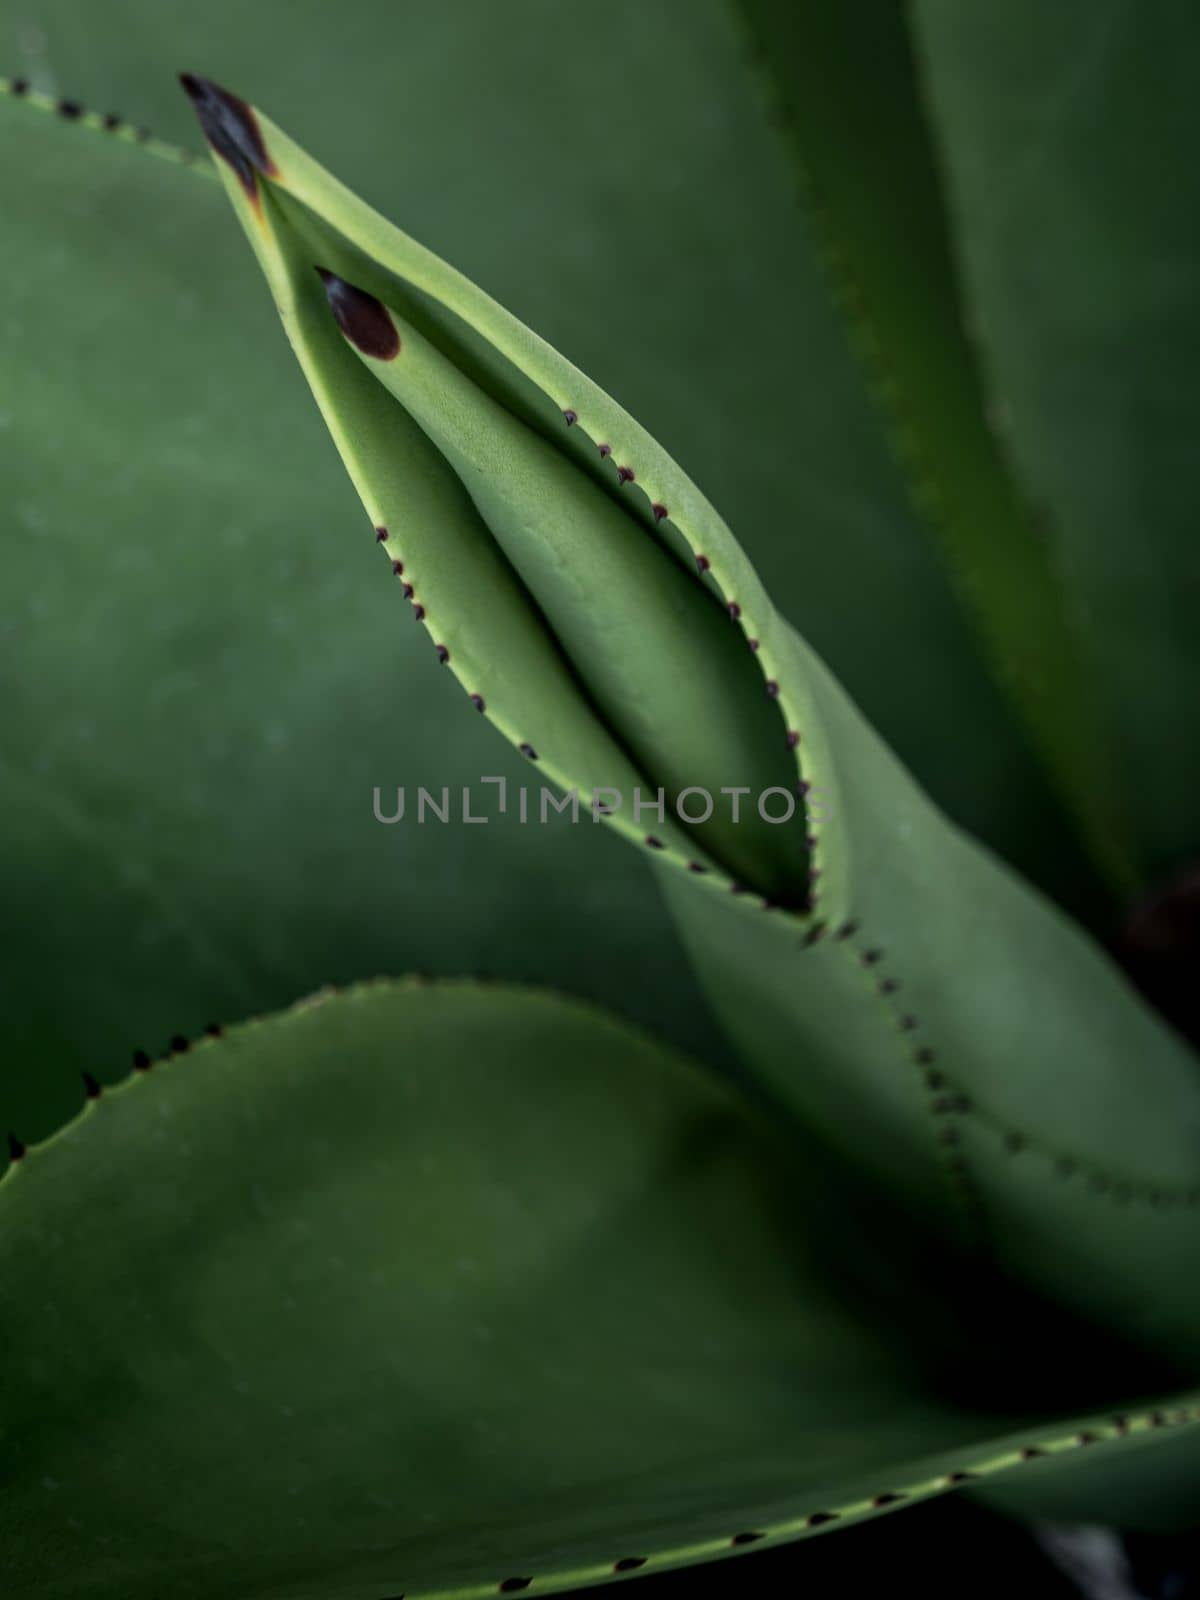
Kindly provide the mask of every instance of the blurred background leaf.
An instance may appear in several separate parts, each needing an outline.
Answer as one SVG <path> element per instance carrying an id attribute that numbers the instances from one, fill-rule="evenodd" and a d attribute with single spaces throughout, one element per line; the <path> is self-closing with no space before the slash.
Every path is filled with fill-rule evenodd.
<path id="1" fill-rule="evenodd" d="M 991 670 L 1005 690 L 1110 889 L 1127 893 L 1136 882 L 1111 733 L 1056 555 L 1006 456 L 965 327 L 939 168 L 910 43 L 907 7 L 884 0 L 732 0 L 745 25 L 766 103 L 796 164 L 797 191 L 837 302 L 879 408 L 880 419 Z"/>
<path id="2" fill-rule="evenodd" d="M 915 0 L 916 40 L 939 140 L 969 312 L 986 365 L 997 419 L 1033 493 L 1049 512 L 1049 528 L 1090 634 L 1096 690 L 1117 728 L 1143 870 L 1155 877 L 1195 862 L 1200 851 L 1200 626 L 1200 542 L 1197 538 L 1200 329 L 1200 214 L 1190 200 L 1200 120 L 1194 73 L 1200 48 L 1200 10 L 1182 0 L 1068 0 L 1050 7 L 1033 0 L 967 7 L 950 0 Z"/>

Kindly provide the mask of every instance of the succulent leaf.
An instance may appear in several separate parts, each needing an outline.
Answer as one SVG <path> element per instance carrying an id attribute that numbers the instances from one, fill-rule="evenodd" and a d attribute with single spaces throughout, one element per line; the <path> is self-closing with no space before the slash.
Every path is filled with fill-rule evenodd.
<path id="1" fill-rule="evenodd" d="M 104 1091 L 52 1141 L 30 1149 L 0 1183 L 0 1264 L 4 1326 L 3 1524 L 6 1592 L 54 1600 L 190 1600 L 220 1592 L 254 1600 L 360 1600 L 379 1593 L 474 1598 L 523 1583 L 544 1593 L 823 1531 L 953 1488 L 1136 1458 L 1148 1437 L 1194 1449 L 1200 1434 L 1200 1395 L 1162 1402 L 1170 1411 L 1018 1421 L 921 1394 L 895 1320 L 916 1308 L 901 1298 L 886 1323 L 855 1312 L 825 1275 L 819 1193 L 767 1123 L 686 1061 L 595 1011 L 543 994 L 461 984 L 375 983 L 223 1032 Z"/>
<path id="2" fill-rule="evenodd" d="M 1143 870 L 1158 879 L 1200 859 L 1200 717 L 1200 633 L 1194 617 L 1200 572 L 1195 526 L 1200 477 L 1194 443 L 1199 419 L 1195 375 L 1200 327 L 1193 287 L 1200 269 L 1200 225 L 1194 208 L 1179 201 L 1191 182 L 1191 157 L 1200 131 L 1192 68 L 1200 47 L 1200 12 L 1191 6 L 1071 3 L 965 7 L 948 0 L 922 0 L 911 8 L 915 41 L 956 227 L 965 296 L 1001 429 L 1030 489 L 1050 511 L 1049 535 L 1068 578 L 1094 663 L 1092 689 L 1116 730 L 1119 761 L 1136 798 L 1129 811 Z"/>
<path id="3" fill-rule="evenodd" d="M 699 547 L 689 550 L 686 569 L 661 534 L 685 521 L 687 499 L 703 525 L 716 516 L 679 471 L 616 407 L 498 307 L 402 234 L 368 254 L 377 220 L 261 115 L 225 91 L 190 80 L 204 125 L 216 129 L 214 154 L 283 315 L 284 324 L 373 524 L 388 530 L 387 551 L 400 550 L 420 620 L 446 639 L 461 682 L 513 743 L 533 745 L 546 772 L 591 802 L 599 791 L 621 795 L 611 820 L 631 838 L 669 852 L 681 866 L 724 866 L 730 879 L 784 904 L 804 905 L 807 895 L 806 844 L 785 724 L 743 638 L 743 607 L 727 594 L 724 605 L 696 575 L 699 562 L 718 584 L 721 577 Z M 672 814 L 681 791 L 717 797 L 727 784 L 755 796 L 774 788 L 797 818 L 790 827 L 773 824 L 750 805 L 741 824 L 726 823 L 732 807 L 713 805 L 712 825 L 689 831 Z M 604 434 L 597 456 L 628 503 L 619 506 L 581 463 L 541 436 L 537 422 L 550 434 Z M 412 422 L 428 436 L 420 478 L 443 485 L 437 508 L 410 500 Z M 345 374 L 361 360 L 399 404 L 386 408 Z M 245 152 L 261 149 L 270 187 L 245 187 Z M 649 829 L 638 820 L 637 795 L 649 801 L 662 789 L 669 807 Z M 459 500 L 456 534 L 443 535 L 447 506 Z M 227 130 L 234 115 L 245 124 L 234 147 Z M 481 569 L 468 552 L 491 543 Z M 335 353 L 329 340 L 336 324 L 346 345 Z M 479 340 L 486 341 L 489 364 L 480 370 Z M 522 667 L 520 652 L 537 650 L 539 658 Z M 403 442 L 390 446 L 392 419 Z"/>
<path id="4" fill-rule="evenodd" d="M 964 321 L 952 241 L 939 180 L 939 158 L 928 126 L 905 8 L 871 2 L 830 5 L 811 0 L 733 0 L 747 31 L 764 90 L 794 161 L 800 197 L 836 296 L 919 510 L 935 537 L 993 670 L 1011 697 L 1112 890 L 1127 894 L 1137 881 L 1130 795 L 1121 781 L 1106 703 L 1095 694 L 1099 661 L 1060 563 L 1056 538 L 1014 474 L 1002 426 L 984 388 Z"/>
<path id="5" fill-rule="evenodd" d="M 673 833 L 660 870 L 682 929 L 727 1030 L 763 1083 L 821 1137 L 893 1187 L 915 1211 L 1007 1271 L 1189 1371 L 1200 1355 L 1200 1289 L 1191 1288 L 1200 1216 L 1200 1078 L 1187 1047 L 1138 1000 L 1109 962 L 1076 927 L 947 822 L 879 740 L 813 652 L 779 616 L 730 530 L 678 466 L 616 403 L 485 294 L 359 201 L 257 111 L 245 108 L 272 171 L 257 170 L 252 191 L 218 152 L 229 194 L 265 267 L 303 361 L 301 320 L 280 287 L 283 260 L 300 260 L 343 238 L 347 255 L 332 270 L 375 300 L 381 290 L 405 322 L 394 358 L 375 362 L 403 428 L 411 406 L 429 417 L 442 405 L 486 431 L 497 426 L 496 401 L 565 450 L 582 434 L 605 443 L 632 478 L 624 487 L 669 510 L 664 522 L 700 570 L 690 578 L 700 595 L 719 588 L 780 719 L 774 737 L 794 758 L 793 776 L 805 799 L 810 845 L 808 883 L 797 913 L 749 904 L 726 873 L 689 874 Z M 317 389 L 340 445 L 354 432 L 338 407 L 343 367 L 361 372 L 364 362 L 346 347 L 336 381 Z M 408 326 L 420 320 L 428 343 L 415 345 L 416 375 L 400 381 Z M 661 597 L 641 593 L 635 620 L 648 632 L 660 626 Z M 573 555 L 573 577 L 592 606 L 604 605 L 585 562 Z M 414 528 L 433 583 L 437 530 Z M 485 605 L 459 615 L 462 634 L 488 625 Z M 595 732 L 617 731 L 588 705 Z M 446 383 L 443 400 L 429 400 L 430 380 Z M 536 714 L 540 694 L 509 716 Z M 591 522 L 587 533 L 608 539 L 610 525 Z M 427 355 L 434 343 L 457 373 Z M 498 448 L 490 462 L 494 479 L 504 475 Z M 561 471 L 585 471 L 563 454 Z"/>

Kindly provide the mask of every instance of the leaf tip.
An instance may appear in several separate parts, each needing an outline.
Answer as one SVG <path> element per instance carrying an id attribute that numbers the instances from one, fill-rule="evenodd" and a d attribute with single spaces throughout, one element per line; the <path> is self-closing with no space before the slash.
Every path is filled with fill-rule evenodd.
<path id="1" fill-rule="evenodd" d="M 253 110 L 246 102 L 207 79 L 187 72 L 179 73 L 179 81 L 191 101 L 205 136 L 213 150 L 231 166 L 252 201 L 257 197 L 256 174 L 276 176 L 277 170 L 267 151 L 258 121 Z"/>

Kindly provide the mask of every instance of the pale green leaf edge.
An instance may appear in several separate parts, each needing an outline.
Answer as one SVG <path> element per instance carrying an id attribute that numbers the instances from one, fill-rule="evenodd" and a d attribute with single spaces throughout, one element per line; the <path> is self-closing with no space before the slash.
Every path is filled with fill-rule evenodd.
<path id="1" fill-rule="evenodd" d="M 195 152 L 160 138 L 143 126 L 115 113 L 99 113 L 68 97 L 54 97 L 30 87 L 25 79 L 0 75 L 0 95 L 22 102 L 37 111 L 49 114 L 118 143 L 132 146 L 175 166 L 185 168 L 210 183 L 215 176 L 208 162 Z"/>

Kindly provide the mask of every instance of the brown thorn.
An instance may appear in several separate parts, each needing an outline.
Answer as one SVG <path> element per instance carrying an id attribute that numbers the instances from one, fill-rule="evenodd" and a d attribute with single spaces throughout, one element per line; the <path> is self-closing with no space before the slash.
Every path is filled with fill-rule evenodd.
<path id="1" fill-rule="evenodd" d="M 267 152 L 255 114 L 247 103 L 209 80 L 187 73 L 181 73 L 180 83 L 191 100 L 206 138 L 215 152 L 231 166 L 248 195 L 253 199 L 257 198 L 256 174 L 276 175 L 277 169 Z"/>
<path id="2" fill-rule="evenodd" d="M 401 349 L 401 340 L 388 309 L 375 297 L 318 265 L 315 269 L 322 281 L 329 306 L 344 336 L 365 355 L 378 361 L 390 361 L 397 357 Z"/>

